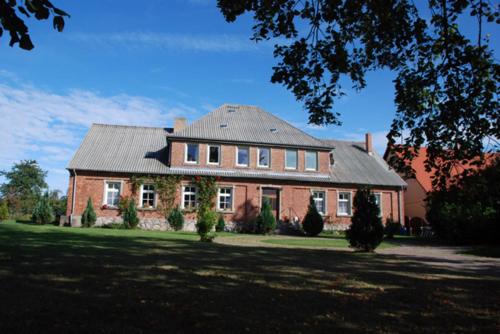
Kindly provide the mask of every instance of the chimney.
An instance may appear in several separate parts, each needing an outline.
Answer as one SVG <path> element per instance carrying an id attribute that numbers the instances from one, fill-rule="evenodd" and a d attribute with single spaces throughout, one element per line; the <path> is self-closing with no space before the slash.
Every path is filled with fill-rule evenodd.
<path id="1" fill-rule="evenodd" d="M 365 138 L 365 148 L 368 154 L 372 155 L 373 153 L 372 138 L 372 134 L 370 133 L 366 133 Z"/>
<path id="2" fill-rule="evenodd" d="M 187 127 L 187 122 L 186 118 L 182 117 L 176 117 L 174 121 L 174 133 L 176 133 L 182 130 Z"/>

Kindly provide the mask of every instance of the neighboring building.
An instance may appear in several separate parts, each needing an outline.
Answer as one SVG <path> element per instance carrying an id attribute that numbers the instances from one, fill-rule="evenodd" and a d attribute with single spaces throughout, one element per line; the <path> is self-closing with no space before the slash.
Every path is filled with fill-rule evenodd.
<path id="1" fill-rule="evenodd" d="M 235 229 L 244 229 L 258 215 L 263 198 L 268 198 L 277 219 L 295 218 L 302 219 L 306 213 L 309 197 L 313 196 L 319 211 L 325 218 L 326 228 L 344 229 L 350 224 L 353 196 L 359 186 L 370 186 L 375 193 L 384 219 L 401 220 L 404 214 L 402 192 L 406 184 L 372 148 L 371 135 L 367 134 L 365 143 L 318 139 L 309 135 L 271 114 L 257 107 L 225 104 L 188 126 L 185 119 L 176 119 L 174 128 L 156 128 L 94 124 L 68 166 L 70 174 L 67 215 L 71 218 L 72 225 L 77 226 L 88 198 L 92 198 L 98 218 L 97 225 L 120 221 L 117 205 L 120 196 L 132 196 L 131 176 L 137 176 L 174 174 L 183 176 L 175 201 L 185 212 L 188 230 L 194 228 L 195 215 L 192 209 L 196 204 L 196 188 L 191 181 L 194 176 L 219 176 L 216 210 L 223 214 L 228 226 Z M 136 200 L 139 204 L 140 226 L 146 229 L 168 229 L 165 219 L 157 208 L 157 200 L 154 185 L 145 183 L 137 193 Z"/>
<path id="2" fill-rule="evenodd" d="M 415 172 L 414 177 L 409 178 L 403 177 L 408 185 L 404 193 L 404 209 L 407 220 L 411 220 L 413 218 L 420 218 L 426 221 L 426 203 L 425 201 L 427 194 L 433 190 L 432 177 L 434 170 L 426 171 L 425 164 L 425 160 L 427 160 L 427 147 L 421 147 L 417 156 L 412 161 L 411 166 Z M 451 171 L 451 176 L 457 175 L 468 169 L 476 170 L 479 167 L 472 165 L 460 165 Z M 498 154 L 486 154 L 486 166 L 498 156 Z M 390 148 L 388 146 L 384 154 L 384 158 L 388 163 L 391 156 Z"/>

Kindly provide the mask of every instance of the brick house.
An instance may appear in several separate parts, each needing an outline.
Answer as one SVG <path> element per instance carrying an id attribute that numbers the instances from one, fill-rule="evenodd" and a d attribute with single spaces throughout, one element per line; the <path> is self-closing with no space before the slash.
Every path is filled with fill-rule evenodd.
<path id="1" fill-rule="evenodd" d="M 388 218 L 399 220 L 404 216 L 402 193 L 406 184 L 372 148 L 371 135 L 367 133 L 366 142 L 349 142 L 314 138 L 279 118 L 257 107 L 225 104 L 188 126 L 183 118 L 176 119 L 173 128 L 157 128 L 94 124 L 89 131 L 67 168 L 70 174 L 67 213 L 73 226 L 78 226 L 88 198 L 92 198 L 98 218 L 97 225 L 120 221 L 117 205 L 120 196 L 133 196 L 131 176 L 180 174 L 182 180 L 178 187 L 175 202 L 185 213 L 187 229 L 193 229 L 195 217 L 192 208 L 196 206 L 196 188 L 192 183 L 194 176 L 217 176 L 219 180 L 216 208 L 224 217 L 229 228 L 243 229 L 251 223 L 258 213 L 263 199 L 268 198 L 277 219 L 301 220 L 305 215 L 311 194 L 319 211 L 325 218 L 325 229 L 345 229 L 350 223 L 353 195 L 360 185 L 370 186 L 376 195 L 384 222 Z M 144 183 L 135 194 L 140 218 L 140 227 L 146 229 L 168 229 L 165 218 L 157 207 L 157 196 L 153 184 Z"/>

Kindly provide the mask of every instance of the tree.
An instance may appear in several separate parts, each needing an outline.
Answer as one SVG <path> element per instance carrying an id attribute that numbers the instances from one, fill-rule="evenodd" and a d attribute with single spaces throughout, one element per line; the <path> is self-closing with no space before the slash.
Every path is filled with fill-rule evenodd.
<path id="1" fill-rule="evenodd" d="M 363 188 L 357 190 L 353 203 L 354 214 L 353 214 L 350 227 L 347 231 L 346 236 L 352 248 L 364 251 L 374 251 L 382 241 L 384 233 L 384 229 L 381 218 L 379 215 L 380 211 L 376 201 L 375 197 L 368 188 Z"/>
<path id="2" fill-rule="evenodd" d="M 83 213 L 82 212 L 81 223 L 82 227 L 92 227 L 95 223 L 97 219 L 97 217 L 93 207 L 93 204 L 91 199 L 89 196 L 87 203 L 87 205 Z"/>
<path id="3" fill-rule="evenodd" d="M 338 112 L 333 111 L 335 99 L 345 95 L 341 83 L 349 78 L 355 89 L 360 90 L 366 86 L 365 75 L 368 71 L 384 69 L 395 72 L 395 95 L 396 113 L 388 138 L 391 145 L 405 134 L 404 145 L 392 145 L 392 150 L 399 150 L 403 155 L 392 155 L 399 160 L 400 171 L 412 173 L 409 162 L 419 152 L 411 149 L 426 143 L 429 154 L 426 163 L 429 168 L 435 168 L 436 184 L 441 183 L 449 176 L 450 169 L 460 161 L 476 159 L 487 148 L 483 144 L 486 138 L 495 143 L 491 149 L 498 150 L 498 140 L 500 136 L 499 107 L 497 96 L 500 69 L 489 46 L 489 37 L 483 33 L 485 29 L 499 23 L 498 7 L 485 0 L 430 0 L 419 8 L 410 0 L 378 1 L 356 0 L 339 0 L 335 1 L 313 0 L 306 1 L 286 0 L 259 1 L 255 0 L 218 0 L 218 6 L 227 21 L 232 22 L 245 13 L 253 13 L 254 23 L 252 40 L 259 41 L 275 38 L 274 56 L 278 61 L 271 79 L 273 83 L 284 84 L 308 110 L 310 123 L 318 125 L 341 124 Z M 470 33 L 464 24 L 469 16 L 478 21 L 474 41 L 467 37 Z"/>
<path id="4" fill-rule="evenodd" d="M 33 210 L 32 217 L 32 222 L 36 224 L 48 224 L 53 222 L 55 217 L 54 218 L 53 209 L 50 204 L 48 191 L 38 200 L 36 205 Z"/>
<path id="5" fill-rule="evenodd" d="M 308 209 L 303 221 L 303 228 L 308 236 L 316 236 L 323 231 L 324 225 L 323 219 L 319 213 L 317 209 L 312 195 L 310 197 Z"/>
<path id="6" fill-rule="evenodd" d="M 171 227 L 176 231 L 182 230 L 183 229 L 184 221 L 184 217 L 182 212 L 177 205 L 170 213 L 167 219 Z"/>
<path id="7" fill-rule="evenodd" d="M 21 162 L 14 164 L 10 171 L 1 171 L 0 175 L 5 176 L 6 182 L 0 185 L 0 193 L 2 198 L 7 201 L 10 212 L 15 215 L 22 215 L 31 214 L 35 205 L 41 196 L 42 190 L 47 187 L 45 179 L 47 173 L 41 169 L 35 160 L 22 160 Z"/>
<path id="8" fill-rule="evenodd" d="M 0 0 L 0 38 L 2 35 L 4 30 L 10 34 L 10 40 L 9 44 L 11 47 L 18 43 L 20 48 L 27 50 L 33 49 L 34 47 L 27 27 L 20 15 L 21 14 L 27 18 L 30 18 L 32 14 L 37 20 L 46 20 L 53 16 L 53 26 L 57 31 L 62 32 L 65 24 L 64 17 L 69 17 L 70 15 L 55 6 L 48 0 L 28 0 L 24 1 L 25 6 L 23 6 L 21 1 L 15 0 Z"/>
<path id="9" fill-rule="evenodd" d="M 127 205 L 122 215 L 123 221 L 123 223 L 126 228 L 133 229 L 137 228 L 137 227 L 139 223 L 139 219 L 137 214 L 137 210 L 135 201 L 133 198 L 129 200 Z"/>
<path id="10" fill-rule="evenodd" d="M 225 230 L 225 223 L 224 216 L 221 214 L 219 214 L 219 215 L 216 227 L 216 232 L 224 232 Z"/>
<path id="11" fill-rule="evenodd" d="M 7 203 L 4 201 L 0 201 L 0 221 L 5 220 L 7 220 L 9 217 L 9 213 Z"/>
<path id="12" fill-rule="evenodd" d="M 205 209 L 198 213 L 198 217 L 196 225 L 197 232 L 200 236 L 200 241 L 210 242 L 216 237 L 212 234 L 212 230 L 217 222 L 217 214 L 213 210 Z"/>
<path id="13" fill-rule="evenodd" d="M 257 232 L 263 234 L 267 234 L 271 233 L 275 230 L 276 226 L 276 220 L 272 212 L 270 202 L 266 199 L 264 199 L 261 211 L 257 217 L 256 224 Z"/>

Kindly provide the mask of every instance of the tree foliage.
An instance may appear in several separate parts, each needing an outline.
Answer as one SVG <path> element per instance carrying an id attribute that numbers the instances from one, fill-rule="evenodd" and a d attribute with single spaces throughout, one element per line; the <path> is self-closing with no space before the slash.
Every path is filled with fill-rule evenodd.
<path id="1" fill-rule="evenodd" d="M 29 34 L 29 29 L 22 19 L 33 17 L 38 20 L 45 20 L 52 17 L 53 28 L 62 33 L 65 24 L 64 17 L 69 17 L 70 15 L 55 6 L 48 0 L 27 0 L 23 1 L 17 0 L 0 0 L 0 38 L 5 30 L 10 36 L 10 40 L 9 44 L 12 48 L 17 43 L 21 49 L 30 50 L 34 48 L 31 38 Z"/>
<path id="2" fill-rule="evenodd" d="M 134 198 L 132 198 L 127 201 L 127 203 L 124 207 L 122 214 L 123 224 L 126 228 L 131 229 L 136 229 L 139 223 L 139 218 L 137 212 L 137 207 Z"/>
<path id="3" fill-rule="evenodd" d="M 324 225 L 323 218 L 319 213 L 317 209 L 314 201 L 313 196 L 310 196 L 309 202 L 308 209 L 303 221 L 303 228 L 305 232 L 308 236 L 316 236 L 323 231 Z"/>
<path id="4" fill-rule="evenodd" d="M 5 220 L 9 218 L 9 212 L 7 204 L 5 201 L 0 201 L 0 221 Z"/>
<path id="5" fill-rule="evenodd" d="M 184 217 L 182 212 L 179 208 L 178 206 L 171 210 L 171 211 L 167 219 L 170 226 L 176 231 L 182 230 L 184 225 Z"/>
<path id="6" fill-rule="evenodd" d="M 22 215 L 31 214 L 35 205 L 38 201 L 41 195 L 43 189 L 47 187 L 45 180 L 47 172 L 43 171 L 35 160 L 24 160 L 14 164 L 10 171 L 1 171 L 0 175 L 5 177 L 6 182 L 0 185 L 0 193 L 2 198 L 7 201 L 10 212 L 15 215 Z"/>
<path id="7" fill-rule="evenodd" d="M 257 217 L 256 224 L 257 232 L 263 234 L 269 234 L 273 232 L 276 228 L 276 220 L 271 209 L 271 205 L 267 199 L 264 199 L 262 206 L 261 211 Z"/>
<path id="8" fill-rule="evenodd" d="M 87 205 L 81 216 L 81 223 L 82 227 L 93 227 L 97 219 L 96 213 L 95 213 L 92 201 L 90 197 L 89 196 L 87 203 Z"/>
<path id="9" fill-rule="evenodd" d="M 383 241 L 384 229 L 381 218 L 379 215 L 380 210 L 376 202 L 375 196 L 372 193 L 368 188 L 357 189 L 353 204 L 354 213 L 351 220 L 351 224 L 346 234 L 347 239 L 349 240 L 350 246 L 358 250 L 367 251 L 373 251 Z"/>
<path id="10" fill-rule="evenodd" d="M 437 236 L 448 241 L 462 244 L 481 243 L 500 244 L 500 182 L 500 159 L 497 159 L 492 165 L 471 175 L 466 176 L 459 185 L 455 184 L 445 189 L 436 190 L 428 195 L 427 202 L 427 218 Z"/>
<path id="11" fill-rule="evenodd" d="M 211 242 L 215 237 L 212 231 L 217 222 L 217 214 L 213 210 L 205 209 L 199 212 L 197 221 L 196 226 L 197 232 L 200 236 L 200 241 Z"/>
<path id="12" fill-rule="evenodd" d="M 252 39 L 258 41 L 276 38 L 274 56 L 278 61 L 270 81 L 282 84 L 302 102 L 309 113 L 309 122 L 317 125 L 340 124 L 339 113 L 333 109 L 335 99 L 344 95 L 342 83 L 349 79 L 357 91 L 366 87 L 365 74 L 370 71 L 385 69 L 394 72 L 396 114 L 388 138 L 391 145 L 404 136 L 403 146 L 392 146 L 404 154 L 399 163 L 400 171 L 411 172 L 409 161 L 418 153 L 410 148 L 426 143 L 429 149 L 426 166 L 436 168 L 437 183 L 446 179 L 453 165 L 460 161 L 482 156 L 485 138 L 497 143 L 491 149 L 498 150 L 498 139 L 500 135 L 499 107 L 497 96 L 500 70 L 489 44 L 489 37 L 483 33 L 486 26 L 495 28 L 499 21 L 498 6 L 483 0 L 430 0 L 425 4 L 408 0 L 380 1 L 354 0 L 310 0 L 306 1 L 286 0 L 218 0 L 218 6 L 227 21 L 232 22 L 245 13 L 253 14 L 254 23 Z M 473 39 L 465 22 L 471 18 L 478 21 Z"/>
<path id="13" fill-rule="evenodd" d="M 224 216 L 221 214 L 219 214 L 219 215 L 216 227 L 216 232 L 224 232 L 225 230 L 225 223 Z"/>
<path id="14" fill-rule="evenodd" d="M 32 217 L 32 222 L 36 224 L 48 224 L 53 222 L 55 217 L 54 218 L 53 209 L 51 205 L 50 206 L 50 201 L 48 192 L 46 192 L 38 201 L 33 210 Z"/>

